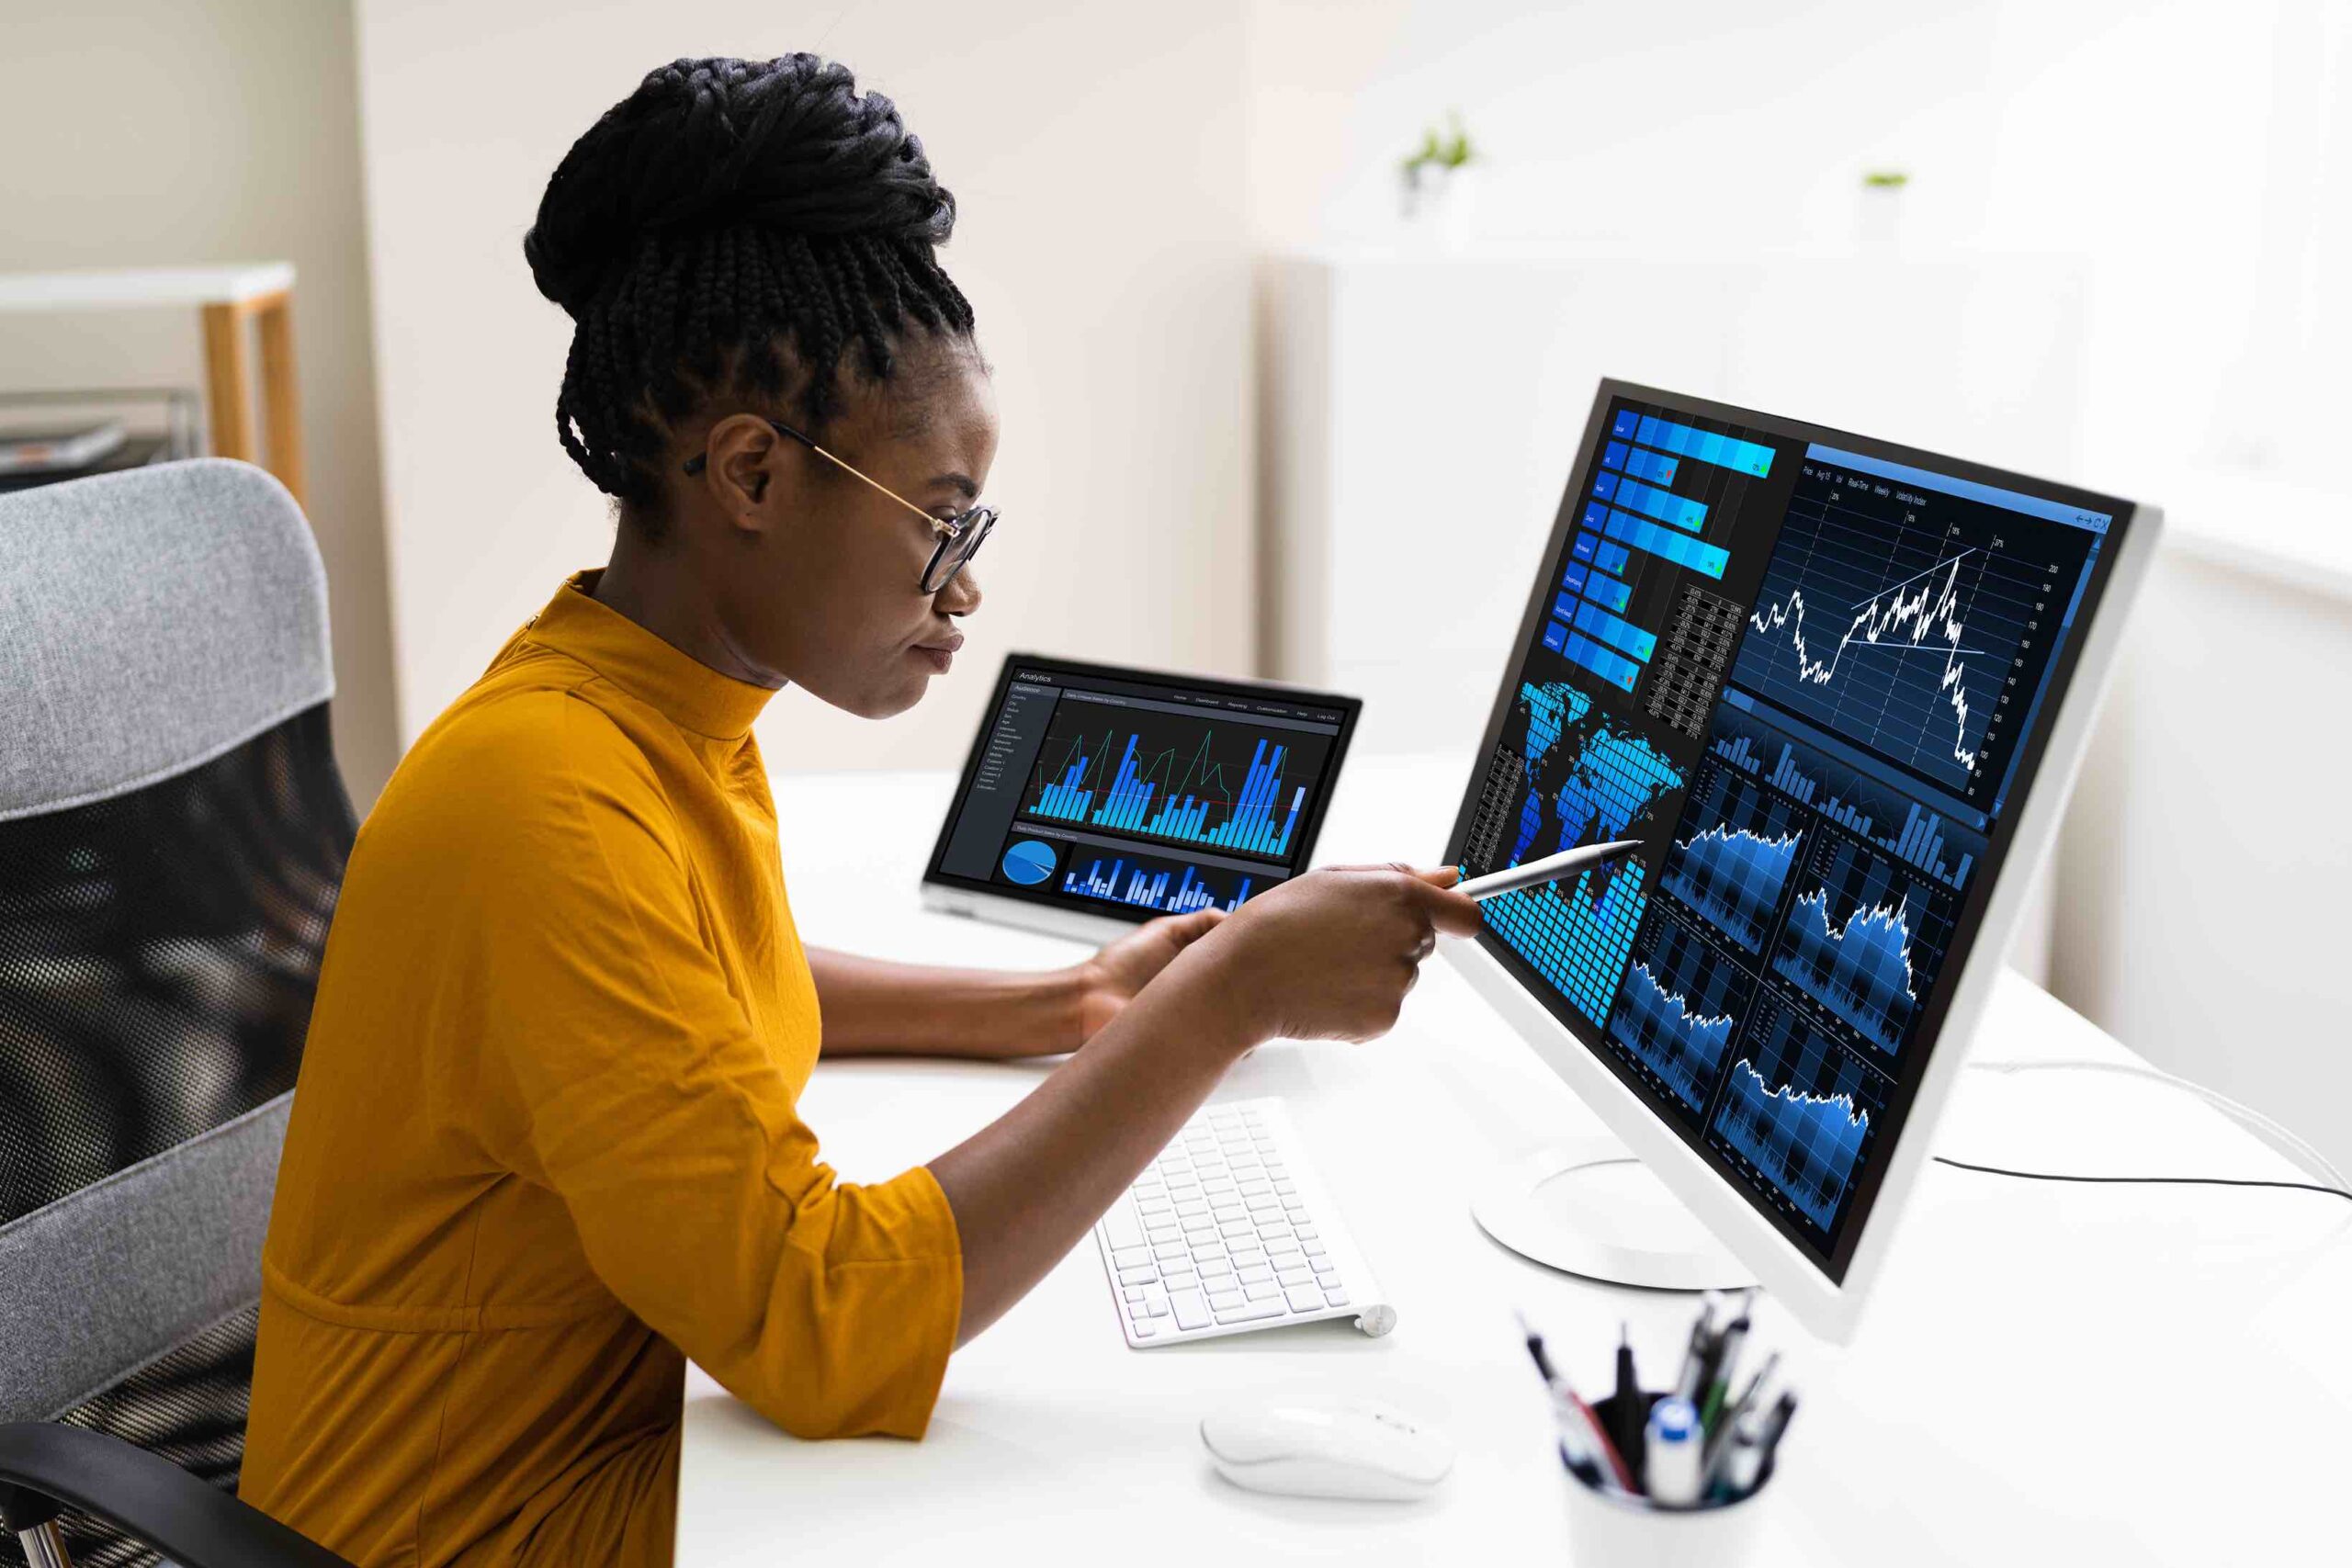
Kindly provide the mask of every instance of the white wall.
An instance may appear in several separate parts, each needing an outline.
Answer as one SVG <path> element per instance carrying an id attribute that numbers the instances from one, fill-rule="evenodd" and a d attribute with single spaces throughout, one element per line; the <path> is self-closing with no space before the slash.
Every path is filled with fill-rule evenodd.
<path id="1" fill-rule="evenodd" d="M 27 271 L 286 259 L 298 266 L 294 321 L 307 451 L 308 511 L 328 571 L 337 687 L 334 744 L 356 807 L 365 812 L 398 757 L 361 201 L 351 18 L 347 6 L 311 0 L 88 0 L 69 6 L 6 5 L 0 28 L 0 270 Z M 203 385 L 197 313 L 151 310 L 0 315 L 0 389 Z"/>
<path id="2" fill-rule="evenodd" d="M 2330 987 L 2352 932 L 2341 897 L 2352 837 L 2336 805 L 2347 763 L 2342 679 L 2352 660 L 2352 595 L 2292 564 L 2334 550 L 2352 513 L 2342 449 L 2352 398 L 2352 7 L 2324 0 L 1817 0 L 1797 6 L 1700 0 L 1667 8 L 1596 0 L 1547 7 L 1490 0 L 1258 0 L 1251 32 L 1251 228 L 1272 248 L 1430 248 L 1398 219 L 1396 164 L 1425 127 L 1456 107 L 1489 157 L 1476 193 L 1472 249 L 1488 255 L 1688 254 L 1712 262 L 1857 252 L 1864 169 L 1906 169 L 1899 248 L 1917 262 L 2038 252 L 2068 256 L 2087 282 L 2075 418 L 2059 444 L 2014 457 L 2019 466 L 2189 510 L 2209 547 L 2166 554 L 2134 626 L 2128 666 L 2076 798 L 2058 860 L 2053 981 L 2061 996 L 2159 1061 L 2251 1100 L 2352 1158 L 2351 1041 Z M 1938 364 L 1890 365 L 1868 339 L 1842 333 L 1787 344 L 1809 381 L 1849 365 L 1856 388 L 1939 376 Z M 1918 443 L 1997 461 L 1993 425 L 1955 419 Z M 1530 302 L 1525 328 L 1493 350 L 1496 364 L 1556 334 L 1557 300 Z M 2272 573 L 2239 570 L 2227 541 L 2259 525 Z M 1785 412 L 1881 431 L 1905 408 L 1861 419 L 1814 406 Z M 1458 415 L 1458 377 L 1403 390 Z M 2307 495 L 2225 478 L 2235 469 L 2302 481 Z M 1510 432 L 1487 466 L 1518 462 Z M 1448 316 L 1495 315 L 1484 298 Z"/>
<path id="3" fill-rule="evenodd" d="M 359 0 L 360 60 L 404 736 L 427 724 L 570 570 L 603 561 L 612 528 L 601 498 L 560 451 L 551 418 L 570 322 L 534 291 L 518 248 L 548 175 L 570 142 L 652 66 L 682 54 L 822 51 L 897 99 L 962 209 L 944 262 L 977 306 L 982 346 L 995 365 L 1004 433 L 989 497 L 1005 515 L 982 565 L 988 596 L 957 672 L 915 711 L 883 726 L 854 720 L 790 693 L 773 705 L 760 732 L 772 770 L 960 762 L 1001 652 L 1014 646 L 1227 671 L 1246 671 L 1252 654 L 1248 321 L 1240 0 L 1216 0 L 1148 27 L 1122 6 L 910 4 L 807 6 L 719 0 L 659 6 L 486 0 Z"/>

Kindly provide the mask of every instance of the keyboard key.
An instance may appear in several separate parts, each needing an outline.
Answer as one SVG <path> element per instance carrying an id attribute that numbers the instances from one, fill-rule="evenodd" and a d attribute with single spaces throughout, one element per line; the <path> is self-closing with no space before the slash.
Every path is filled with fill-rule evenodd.
<path id="1" fill-rule="evenodd" d="M 1220 1325 L 1283 1315 L 1286 1310 L 1284 1303 L 1278 1298 L 1270 1301 L 1246 1302 L 1231 1309 L 1216 1312 L 1216 1321 Z"/>
<path id="2" fill-rule="evenodd" d="M 1325 1291 L 1325 1298 L 1328 1304 L 1334 1307 L 1343 1306 L 1349 1303 L 1349 1295 L 1345 1290 L 1327 1287 Z"/>
<path id="3" fill-rule="evenodd" d="M 1238 1269 L 1238 1277 L 1244 1284 L 1265 1281 L 1273 1278 L 1273 1271 L 1264 1264 Z"/>
<path id="4" fill-rule="evenodd" d="M 1124 1200 L 1113 1205 L 1101 1223 L 1102 1232 L 1114 1251 L 1138 1247 L 1144 1243 L 1143 1228 L 1130 1203 Z"/>
<path id="5" fill-rule="evenodd" d="M 1284 1294 L 1289 1310 L 1297 1313 L 1306 1313 L 1323 1310 L 1325 1304 L 1322 1292 L 1311 1286 L 1292 1286 Z"/>
<path id="6" fill-rule="evenodd" d="M 1170 1304 L 1169 1293 L 1154 1286 L 1147 1290 L 1145 1301 L 1140 1304 L 1143 1310 L 1142 1315 L 1157 1318 L 1168 1315 Z"/>
<path id="7" fill-rule="evenodd" d="M 1263 1248 L 1252 1244 L 1238 1244 L 1231 1247 L 1229 1255 L 1237 1267 L 1247 1267 L 1268 1263 L 1268 1256 Z"/>
<path id="8" fill-rule="evenodd" d="M 1227 1311 L 1241 1305 L 1247 1301 L 1246 1297 L 1238 1289 L 1230 1291 L 1212 1292 L 1206 1296 L 1207 1304 L 1211 1311 L 1221 1315 Z"/>
<path id="9" fill-rule="evenodd" d="M 1278 1269 L 1273 1277 L 1286 1288 L 1310 1284 L 1314 1279 L 1312 1271 L 1305 1267 Z"/>
<path id="10" fill-rule="evenodd" d="M 1170 1306 L 1177 1326 L 1180 1330 L 1188 1330 L 1208 1326 L 1210 1319 L 1209 1308 L 1200 1292 L 1192 1291 L 1174 1292 L 1170 1299 Z"/>
<path id="11" fill-rule="evenodd" d="M 1140 1285 L 1152 1282 L 1158 1279 L 1157 1268 L 1147 1266 L 1121 1269 L 1119 1275 L 1122 1285 Z"/>
<path id="12" fill-rule="evenodd" d="M 1296 1195 L 1297 1190 L 1295 1182 L 1285 1179 L 1278 1179 L 1273 1184 L 1273 1190 L 1278 1195 L 1287 1198 Z"/>
<path id="13" fill-rule="evenodd" d="M 1151 1261 L 1151 1253 L 1145 1247 L 1115 1249 L 1112 1256 L 1114 1266 L 1123 1269 L 1146 1265 Z"/>
<path id="14" fill-rule="evenodd" d="M 1323 1244 L 1305 1232 L 1298 1233 L 1303 1253 L 1310 1258 L 1325 1257 L 1326 1249 Z"/>
<path id="15" fill-rule="evenodd" d="M 1153 1245 L 1162 1245 L 1175 1241 L 1182 1234 L 1181 1227 L 1173 1224 L 1160 1224 L 1148 1226 L 1146 1234 L 1148 1241 Z"/>
<path id="16" fill-rule="evenodd" d="M 1128 1286 L 1123 1288 L 1124 1299 L 1130 1303 L 1136 1303 L 1142 1301 L 1144 1297 L 1144 1290 L 1140 1287 Z"/>
<path id="17" fill-rule="evenodd" d="M 1164 1282 L 1170 1291 L 1198 1288 L 1200 1276 L 1195 1272 L 1189 1269 L 1181 1272 L 1171 1271 L 1165 1276 Z"/>
<path id="18" fill-rule="evenodd" d="M 1280 1300 L 1283 1293 L 1283 1287 L 1269 1279 L 1264 1280 L 1248 1283 L 1244 1287 L 1244 1294 L 1250 1301 Z"/>
<path id="19" fill-rule="evenodd" d="M 1220 1233 L 1230 1241 L 1237 1237 L 1255 1237 L 1255 1227 L 1245 1219 L 1221 1221 L 1218 1228 Z"/>
<path id="20" fill-rule="evenodd" d="M 1146 1339 L 1153 1337 L 1159 1332 L 1160 1324 L 1158 1320 L 1146 1319 L 1131 1325 L 1134 1337 L 1139 1339 Z"/>
<path id="21" fill-rule="evenodd" d="M 1204 1279 L 1213 1279 L 1233 1276 L 1235 1272 L 1234 1264 L 1223 1258 L 1215 1258 L 1199 1261 L 1199 1271 Z"/>

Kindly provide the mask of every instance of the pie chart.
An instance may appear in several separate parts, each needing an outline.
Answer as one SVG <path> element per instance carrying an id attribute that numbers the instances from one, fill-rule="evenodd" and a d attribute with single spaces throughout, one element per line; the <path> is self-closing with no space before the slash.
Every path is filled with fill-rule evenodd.
<path id="1" fill-rule="evenodd" d="M 1036 840 L 1021 840 L 1011 844 L 1005 852 L 1001 862 L 1001 870 L 1007 879 L 1022 886 L 1035 886 L 1046 882 L 1053 874 L 1057 862 L 1056 851 L 1047 842 Z"/>

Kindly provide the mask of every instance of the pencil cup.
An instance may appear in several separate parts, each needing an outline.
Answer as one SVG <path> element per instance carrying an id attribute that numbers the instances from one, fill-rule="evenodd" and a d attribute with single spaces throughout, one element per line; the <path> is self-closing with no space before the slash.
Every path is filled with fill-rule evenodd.
<path id="1" fill-rule="evenodd" d="M 1594 1487 L 1563 1467 L 1568 1495 L 1569 1562 L 1573 1568 L 1737 1568 L 1751 1558 L 1773 1469 L 1768 1462 L 1751 1493 L 1736 1501 L 1681 1508 L 1659 1506 L 1645 1496 L 1628 1495 Z M 1613 1397 L 1595 1403 L 1594 1410 L 1607 1428 L 1615 1430 Z M 1645 1407 L 1660 1396 L 1644 1395 Z"/>

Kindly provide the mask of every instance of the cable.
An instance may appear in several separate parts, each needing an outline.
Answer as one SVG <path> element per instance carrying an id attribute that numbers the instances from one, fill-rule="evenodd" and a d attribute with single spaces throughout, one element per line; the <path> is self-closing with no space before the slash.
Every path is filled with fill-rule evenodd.
<path id="1" fill-rule="evenodd" d="M 2044 1061 L 1997 1060 L 1968 1062 L 1969 1068 L 2008 1075 L 2041 1070 L 2074 1070 L 2101 1072 L 2148 1078 L 2190 1093 L 2232 1118 L 2290 1159 L 2327 1178 L 2337 1188 L 2352 1187 L 2352 1180 L 2308 1141 L 2261 1112 L 2196 1082 L 2144 1064 L 2070 1058 Z"/>
<path id="2" fill-rule="evenodd" d="M 2342 1171 L 2305 1140 L 2264 1114 L 2200 1084 L 2144 1064 L 2072 1058 L 2043 1061 L 2006 1060 L 1968 1062 L 1969 1068 L 2008 1075 L 2041 1070 L 2075 1070 L 2105 1072 L 2152 1079 L 2194 1095 L 2241 1123 L 2286 1156 L 2325 1174 L 2336 1183 L 2346 1183 Z M 2096 1175 L 2028 1170 L 1978 1163 L 1939 1155 L 1930 1156 L 1937 1162 L 1957 1168 L 2030 1180 L 2094 1184 L 2158 1184 L 2198 1185 L 2304 1190 L 2352 1200 L 2352 1184 L 2336 1185 L 2277 1179 L 2187 1176 Z"/>
<path id="3" fill-rule="evenodd" d="M 2312 1183 L 2270 1179 L 2190 1176 L 2097 1175 L 2036 1171 L 1985 1165 L 1939 1155 L 1931 1156 L 1937 1163 L 1972 1171 L 2031 1180 L 2098 1184 L 2176 1184 L 2270 1188 L 2304 1190 L 2352 1200 L 2352 1190 Z"/>

